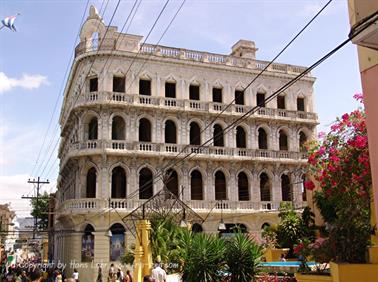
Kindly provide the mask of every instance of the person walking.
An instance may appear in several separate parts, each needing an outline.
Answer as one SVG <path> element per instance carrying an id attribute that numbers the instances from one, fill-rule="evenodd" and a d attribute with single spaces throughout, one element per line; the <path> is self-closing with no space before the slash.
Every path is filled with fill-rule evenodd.
<path id="1" fill-rule="evenodd" d="M 166 282 L 167 276 L 165 270 L 162 268 L 161 267 L 160 263 L 156 262 L 158 263 L 155 263 L 154 269 L 152 270 L 151 277 L 156 282 Z"/>
<path id="2" fill-rule="evenodd" d="M 127 269 L 126 274 L 126 281 L 129 282 L 133 282 L 132 276 L 129 269 L 128 271 Z"/>
<path id="3" fill-rule="evenodd" d="M 103 279 L 102 268 L 100 264 L 98 266 L 98 273 L 97 277 L 96 282 L 103 282 Z"/>
<path id="4" fill-rule="evenodd" d="M 74 271 L 72 277 L 76 282 L 79 282 L 79 274 L 77 270 L 78 269 L 74 269 Z"/>

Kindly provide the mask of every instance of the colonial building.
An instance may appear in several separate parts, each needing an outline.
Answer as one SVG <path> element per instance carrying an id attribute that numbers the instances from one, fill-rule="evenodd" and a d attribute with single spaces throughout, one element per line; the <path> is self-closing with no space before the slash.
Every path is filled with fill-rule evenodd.
<path id="1" fill-rule="evenodd" d="M 164 185 L 207 221 L 196 229 L 216 233 L 220 219 L 224 221 L 227 228 L 239 223 L 248 232 L 259 234 L 263 225 L 277 223 L 277 209 L 281 201 L 291 201 L 298 209 L 304 205 L 302 182 L 304 177 L 306 161 L 302 144 L 313 136 L 317 122 L 313 104 L 313 85 L 315 78 L 308 74 L 274 100 L 266 101 L 271 94 L 304 70 L 304 67 L 274 63 L 244 92 L 245 87 L 269 62 L 256 60 L 257 49 L 253 41 L 239 40 L 233 47 L 230 55 L 224 55 L 142 43 L 142 36 L 118 33 L 116 26 L 107 28 L 93 6 L 81 30 L 79 43 L 75 50 L 75 57 L 65 90 L 60 119 L 61 131 L 61 142 L 59 150 L 60 166 L 55 223 L 55 259 L 83 263 L 116 261 L 133 239 L 120 219 L 162 189 Z M 258 104 L 262 107 L 232 127 L 233 123 Z M 106 236 L 110 230 L 113 236 Z"/>

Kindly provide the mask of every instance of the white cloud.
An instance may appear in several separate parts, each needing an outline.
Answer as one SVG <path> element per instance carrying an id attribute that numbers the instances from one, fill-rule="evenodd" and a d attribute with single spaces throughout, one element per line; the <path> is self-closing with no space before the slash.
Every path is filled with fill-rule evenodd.
<path id="1" fill-rule="evenodd" d="M 0 94 L 18 87 L 23 88 L 29 90 L 35 89 L 40 87 L 41 85 L 48 84 L 48 82 L 47 77 L 44 76 L 39 74 L 31 75 L 27 74 L 23 74 L 22 78 L 19 79 L 15 78 L 8 77 L 4 72 L 0 72 Z"/>

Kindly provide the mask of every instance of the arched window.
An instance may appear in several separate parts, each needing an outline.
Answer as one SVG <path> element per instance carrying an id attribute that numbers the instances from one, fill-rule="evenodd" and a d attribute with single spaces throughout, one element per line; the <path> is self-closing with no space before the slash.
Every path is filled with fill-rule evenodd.
<path id="1" fill-rule="evenodd" d="M 93 166 L 92 168 L 88 170 L 87 174 L 86 183 L 86 198 L 96 198 L 96 170 Z"/>
<path id="2" fill-rule="evenodd" d="M 167 120 L 165 123 L 165 143 L 173 143 L 173 144 L 177 143 L 176 132 L 176 126 L 174 122 L 170 120 Z"/>
<path id="3" fill-rule="evenodd" d="M 246 134 L 244 130 L 241 126 L 238 126 L 236 129 L 236 147 L 239 148 L 246 148 Z"/>
<path id="4" fill-rule="evenodd" d="M 81 261 L 84 262 L 92 262 L 94 258 L 94 235 L 93 233 L 95 230 L 92 225 L 88 224 L 85 228 L 82 237 L 81 256 Z"/>
<path id="5" fill-rule="evenodd" d="M 191 174 L 191 200 L 203 200 L 203 186 L 202 175 L 198 170 L 194 170 Z"/>
<path id="6" fill-rule="evenodd" d="M 244 91 L 239 90 L 235 90 L 235 104 L 240 105 L 244 105 Z"/>
<path id="7" fill-rule="evenodd" d="M 152 197 L 153 195 L 153 175 L 150 169 L 146 168 L 144 168 L 140 170 L 139 175 L 139 199 L 148 199 Z"/>
<path id="8" fill-rule="evenodd" d="M 192 232 L 195 233 L 202 233 L 203 231 L 202 225 L 198 223 L 194 223 L 192 226 Z"/>
<path id="9" fill-rule="evenodd" d="M 201 140 L 200 136 L 201 132 L 200 126 L 195 122 L 191 122 L 190 125 L 190 145 L 201 145 Z"/>
<path id="10" fill-rule="evenodd" d="M 238 175 L 238 189 L 239 201 L 248 201 L 250 200 L 249 191 L 248 177 L 247 176 L 244 172 L 240 172 Z"/>
<path id="11" fill-rule="evenodd" d="M 305 111 L 305 99 L 302 97 L 298 97 L 297 100 L 297 110 L 300 111 Z"/>
<path id="12" fill-rule="evenodd" d="M 141 118 L 139 122 L 139 141 L 142 142 L 151 142 L 152 138 L 151 137 L 151 124 L 149 120 L 145 118 Z"/>
<path id="13" fill-rule="evenodd" d="M 287 151 L 288 149 L 288 138 L 286 134 L 283 130 L 280 130 L 279 133 L 279 150 Z"/>
<path id="14" fill-rule="evenodd" d="M 260 176 L 260 195 L 261 201 L 271 201 L 271 192 L 270 181 L 268 175 L 265 173 L 261 173 Z"/>
<path id="15" fill-rule="evenodd" d="M 293 200 L 292 196 L 292 192 L 290 180 L 289 176 L 285 174 L 284 173 L 281 177 L 281 187 L 282 197 L 282 201 L 291 201 Z"/>
<path id="16" fill-rule="evenodd" d="M 111 188 L 112 186 L 111 197 L 114 198 L 126 198 L 126 175 L 125 171 L 122 167 L 118 166 L 113 169 L 112 174 L 112 183 Z"/>
<path id="17" fill-rule="evenodd" d="M 168 190 L 172 193 L 177 197 L 179 196 L 179 191 L 178 176 L 176 171 L 172 169 L 169 169 L 166 173 L 165 177 L 164 178 L 164 184 Z"/>
<path id="18" fill-rule="evenodd" d="M 90 121 L 88 125 L 88 140 L 97 140 L 98 138 L 98 122 L 96 117 L 93 117 Z"/>
<path id="19" fill-rule="evenodd" d="M 218 124 L 215 124 L 213 128 L 213 138 L 214 146 L 223 147 L 224 145 L 224 135 L 222 127 Z"/>
<path id="20" fill-rule="evenodd" d="M 99 42 L 99 34 L 98 32 L 94 32 L 92 35 L 91 40 L 90 51 L 94 51 L 98 50 Z"/>
<path id="21" fill-rule="evenodd" d="M 215 200 L 225 200 L 227 199 L 226 186 L 226 179 L 224 173 L 221 171 L 217 171 L 215 174 Z"/>
<path id="22" fill-rule="evenodd" d="M 258 131 L 258 145 L 259 149 L 268 149 L 267 135 L 265 130 L 263 128 L 259 128 Z"/>
<path id="23" fill-rule="evenodd" d="M 112 140 L 125 140 L 125 123 L 123 118 L 119 116 L 114 116 L 112 122 Z"/>
<path id="24" fill-rule="evenodd" d="M 118 223 L 114 224 L 109 228 L 112 234 L 110 238 L 110 261 L 117 261 L 124 255 L 125 247 L 125 230 L 124 226 Z"/>
<path id="25" fill-rule="evenodd" d="M 301 152 L 307 151 L 306 150 L 305 146 L 304 146 L 307 141 L 307 138 L 304 132 L 300 131 L 299 136 L 299 147 Z"/>

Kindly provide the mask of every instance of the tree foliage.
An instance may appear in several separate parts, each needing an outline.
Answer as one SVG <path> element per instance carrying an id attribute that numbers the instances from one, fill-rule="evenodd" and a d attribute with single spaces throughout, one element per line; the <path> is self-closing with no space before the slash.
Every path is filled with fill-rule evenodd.
<path id="1" fill-rule="evenodd" d="M 37 228 L 41 230 L 46 230 L 48 227 L 48 220 L 49 202 L 50 198 L 49 194 L 45 191 L 44 194 L 40 195 L 37 200 L 37 198 L 35 198 L 31 199 L 32 212 L 31 213 L 32 216 L 37 218 Z"/>

